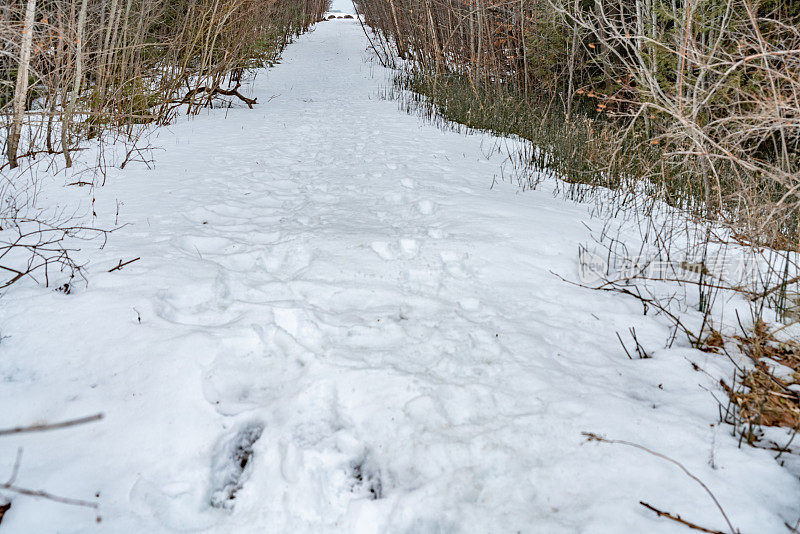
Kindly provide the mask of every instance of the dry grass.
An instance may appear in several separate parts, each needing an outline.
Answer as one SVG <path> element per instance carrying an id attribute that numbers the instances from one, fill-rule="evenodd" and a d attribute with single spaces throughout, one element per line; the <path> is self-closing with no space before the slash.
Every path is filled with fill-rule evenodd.
<path id="1" fill-rule="evenodd" d="M 800 431 L 800 344 L 793 342 L 780 342 L 762 320 L 749 333 L 733 338 L 740 352 L 748 357 L 751 365 L 739 369 L 737 383 L 732 386 L 722 383 L 723 387 L 736 407 L 737 416 L 742 424 L 749 429 L 761 426 L 785 427 L 796 432 Z M 775 372 L 776 363 L 783 367 L 782 372 Z M 753 439 L 752 431 L 747 433 L 748 442 Z"/>

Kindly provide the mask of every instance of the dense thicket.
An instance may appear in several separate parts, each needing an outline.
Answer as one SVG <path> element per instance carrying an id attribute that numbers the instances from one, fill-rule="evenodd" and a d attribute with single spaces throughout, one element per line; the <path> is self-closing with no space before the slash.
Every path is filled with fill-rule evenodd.
<path id="1" fill-rule="evenodd" d="M 487 126 L 528 136 L 547 153 L 546 164 L 569 178 L 623 190 L 641 186 L 643 177 L 654 195 L 698 215 L 728 222 L 753 242 L 797 249 L 800 200 L 800 3 L 777 0 L 358 0 L 357 4 L 389 59 L 393 54 L 409 59 L 414 68 L 404 83 L 428 93 L 451 118 L 481 127 Z"/>
<path id="2" fill-rule="evenodd" d="M 178 103 L 187 105 L 190 111 L 208 103 L 223 90 L 233 97 L 244 70 L 273 62 L 292 36 L 304 31 L 320 17 L 330 2 L 319 0 L 7 0 L 0 5 L 0 115 L 6 120 L 2 164 L 14 167 L 21 155 L 41 152 L 62 153 L 70 165 L 70 152 L 81 139 L 96 137 L 109 130 L 129 134 L 136 124 L 167 121 Z"/>

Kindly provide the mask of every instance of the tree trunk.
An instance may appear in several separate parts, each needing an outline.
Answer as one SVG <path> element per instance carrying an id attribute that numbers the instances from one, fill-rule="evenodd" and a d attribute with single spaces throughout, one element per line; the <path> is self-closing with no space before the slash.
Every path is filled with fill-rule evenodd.
<path id="1" fill-rule="evenodd" d="M 83 72 L 83 45 L 84 29 L 86 18 L 88 0 L 82 0 L 81 9 L 79 15 L 77 33 L 76 56 L 76 63 L 73 89 L 71 93 L 68 107 L 65 113 L 62 128 L 62 149 L 65 157 L 66 167 L 72 167 L 72 162 L 69 152 L 69 128 L 72 115 L 75 111 L 77 101 L 77 97 L 82 84 Z"/>
<path id="2" fill-rule="evenodd" d="M 28 89 L 28 75 L 32 45 L 33 29 L 35 18 L 36 0 L 28 0 L 24 23 L 20 57 L 20 63 L 17 75 L 13 105 L 14 114 L 7 141 L 7 154 L 11 169 L 17 167 L 17 152 L 22 129 Z"/>

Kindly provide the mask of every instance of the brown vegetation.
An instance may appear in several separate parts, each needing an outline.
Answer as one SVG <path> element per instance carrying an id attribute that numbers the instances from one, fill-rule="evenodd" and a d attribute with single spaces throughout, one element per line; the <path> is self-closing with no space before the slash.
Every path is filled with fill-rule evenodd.
<path id="1" fill-rule="evenodd" d="M 225 96 L 252 108 L 257 101 L 240 93 L 243 78 L 252 70 L 273 64 L 293 37 L 307 30 L 327 9 L 329 0 L 13 0 L 0 3 L 0 258 L 0 289 L 27 277 L 48 286 L 56 275 L 60 291 L 69 294 L 73 277 L 81 275 L 81 267 L 71 258 L 77 241 L 107 236 L 107 231 L 76 223 L 67 212 L 43 213 L 35 204 L 39 184 L 36 173 L 10 172 L 26 160 L 32 167 L 37 156 L 50 155 L 48 162 L 72 167 L 74 154 L 93 140 L 97 160 L 83 162 L 103 175 L 110 164 L 124 168 L 131 160 L 143 158 L 139 142 L 147 124 L 166 124 L 179 112 L 193 113 Z M 118 142 L 124 147 L 116 161 L 108 161 L 105 145 Z M 95 187 L 94 178 L 80 179 L 69 185 Z"/>
<path id="2" fill-rule="evenodd" d="M 5 164 L 0 158 L 0 167 L 16 167 L 19 158 L 44 153 L 62 153 L 68 167 L 72 164 L 71 153 L 82 140 L 100 138 L 109 131 L 133 138 L 138 124 L 168 122 L 181 104 L 191 113 L 210 103 L 216 95 L 234 95 L 249 105 L 255 103 L 238 93 L 239 84 L 246 70 L 271 64 L 294 35 L 306 30 L 327 9 L 327 0 L 136 0 L 13 0 L 0 6 L 0 116 L 5 118 L 8 135 L 4 136 Z"/>

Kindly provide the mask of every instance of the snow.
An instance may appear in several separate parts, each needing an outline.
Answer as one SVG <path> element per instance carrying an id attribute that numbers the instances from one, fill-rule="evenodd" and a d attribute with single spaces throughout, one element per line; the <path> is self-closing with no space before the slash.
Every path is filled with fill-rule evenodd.
<path id="1" fill-rule="evenodd" d="M 640 507 L 641 500 L 707 527 L 725 530 L 724 520 L 702 489 L 672 464 L 624 445 L 588 443 L 582 431 L 632 441 L 676 459 L 706 483 L 742 533 L 782 532 L 800 516 L 800 482 L 765 450 L 738 446 L 728 427 L 717 425 L 716 380 L 732 371 L 727 360 L 684 347 L 662 350 L 671 325 L 663 318 L 643 315 L 637 301 L 564 283 L 554 273 L 576 280 L 578 247 L 600 223 L 589 218 L 587 206 L 556 199 L 551 182 L 525 194 L 509 183 L 493 183 L 503 162 L 491 137 L 442 131 L 400 111 L 395 103 L 378 98 L 388 74 L 373 61 L 357 20 L 325 21 L 288 48 L 280 66 L 260 73 L 252 88 L 257 107 L 216 110 L 157 131 L 154 169 L 135 164 L 109 173 L 105 186 L 94 191 L 98 225 L 113 226 L 119 201 L 121 225 L 102 250 L 84 243 L 89 284 L 77 284 L 69 296 L 23 282 L 11 287 L 0 300 L 1 428 L 104 412 L 101 422 L 52 432 L 4 437 L 0 443 L 0 473 L 11 471 L 17 447 L 25 448 L 17 484 L 100 503 L 100 524 L 93 510 L 27 497 L 15 497 L 1 527 L 10 532 L 416 532 L 687 532 L 686 528 Z M 629 361 L 615 335 L 632 327 L 654 358 Z M 142 259 L 110 274 L 107 269 L 137 256 Z M 87 189 L 69 188 L 88 206 Z M 73 179 L 61 173 L 52 178 L 59 184 Z M 333 10 L 352 10 L 337 0 Z"/>

